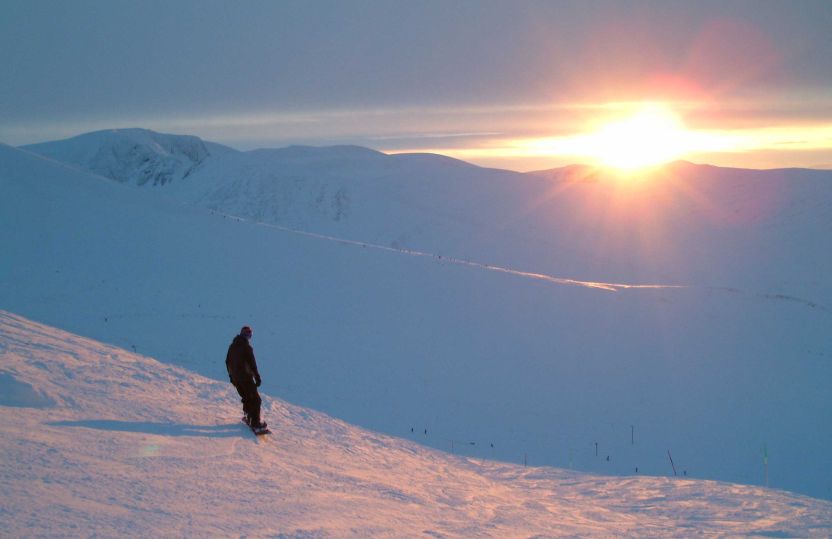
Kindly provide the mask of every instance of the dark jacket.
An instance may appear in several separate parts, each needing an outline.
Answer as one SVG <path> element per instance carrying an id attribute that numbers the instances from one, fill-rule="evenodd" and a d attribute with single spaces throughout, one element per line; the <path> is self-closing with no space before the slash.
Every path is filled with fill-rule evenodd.
<path id="1" fill-rule="evenodd" d="M 226 359 L 226 365 L 229 376 L 231 380 L 235 385 L 241 382 L 256 380 L 255 381 L 259 382 L 260 378 L 255 359 L 253 350 L 247 339 L 239 335 L 237 335 L 229 347 Z"/>

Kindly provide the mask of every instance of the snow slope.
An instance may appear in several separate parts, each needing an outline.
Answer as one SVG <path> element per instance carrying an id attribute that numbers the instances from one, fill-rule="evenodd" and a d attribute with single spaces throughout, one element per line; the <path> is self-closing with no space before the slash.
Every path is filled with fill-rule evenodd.
<path id="1" fill-rule="evenodd" d="M 258 440 L 238 420 L 237 399 L 229 385 L 0 310 L 0 456 L 0 534 L 4 537 L 58 536 L 111 536 L 162 537 L 178 536 L 361 537 L 551 537 L 751 535 L 769 537 L 823 537 L 832 533 L 832 503 L 774 490 L 698 480 L 647 477 L 615 478 L 451 456 L 407 441 L 360 429 L 324 415 L 266 395 L 265 406 L 274 434 Z"/>
<path id="2" fill-rule="evenodd" d="M 6 263 L 0 265 L 0 308 L 176 364 L 218 380 L 225 380 L 223 358 L 231 337 L 244 324 L 252 324 L 265 391 L 365 427 L 467 455 L 621 475 L 670 475 L 669 450 L 680 475 L 760 485 L 765 483 L 764 448 L 768 449 L 770 486 L 832 499 L 832 468 L 826 454 L 832 442 L 830 336 L 832 317 L 827 303 L 764 286 L 767 274 L 791 282 L 790 264 L 712 283 L 669 281 L 674 287 L 629 288 L 576 282 L 534 267 L 474 263 L 433 253 L 313 236 L 232 218 L 80 172 L 21 150 L 0 146 L 0 242 Z M 786 230 L 774 229 L 771 246 L 781 249 L 780 236 L 806 236 L 806 246 L 823 240 L 825 213 L 803 210 Z M 818 265 L 805 291 L 825 291 L 829 275 Z M 729 267 L 750 267 L 744 250 L 716 262 Z M 822 211 L 828 201 L 819 189 L 815 200 Z"/>

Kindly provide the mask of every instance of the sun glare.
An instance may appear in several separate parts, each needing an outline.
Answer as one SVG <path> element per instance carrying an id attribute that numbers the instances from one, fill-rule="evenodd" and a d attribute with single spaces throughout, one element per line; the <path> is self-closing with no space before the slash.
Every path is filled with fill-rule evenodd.
<path id="1" fill-rule="evenodd" d="M 686 128 L 680 116 L 666 103 L 637 103 L 628 107 L 626 114 L 593 122 L 593 131 L 577 135 L 516 141 L 514 145 L 519 152 L 525 152 L 529 155 L 544 155 L 561 156 L 585 163 L 589 162 L 599 165 L 626 171 L 633 171 L 641 168 L 657 166 L 703 150 L 714 150 L 725 147 L 727 141 L 708 133 L 692 131 Z"/>
<path id="2" fill-rule="evenodd" d="M 656 167 L 675 160 L 686 159 L 698 162 L 712 162 L 728 156 L 729 162 L 721 161 L 723 165 L 765 168 L 760 160 L 770 153 L 782 155 L 813 151 L 829 151 L 832 135 L 832 124 L 737 127 L 717 126 L 691 128 L 685 125 L 684 113 L 708 110 L 709 103 L 686 101 L 653 102 L 610 102 L 584 106 L 581 115 L 559 125 L 556 116 L 535 120 L 536 129 L 543 131 L 550 122 L 561 135 L 545 137 L 483 137 L 466 144 L 408 149 L 399 149 L 394 153 L 436 153 L 474 162 L 481 165 L 520 170 L 537 170 L 572 164 L 597 165 L 620 171 L 620 176 L 628 178 L 649 178 L 640 169 Z"/>
<path id="3" fill-rule="evenodd" d="M 678 159 L 685 154 L 688 148 L 688 134 L 679 116 L 663 105 L 649 104 L 642 106 L 629 117 L 603 125 L 599 130 L 586 136 L 582 143 L 585 144 L 584 153 L 595 158 L 602 165 L 622 169 L 633 169 L 657 165 Z"/>

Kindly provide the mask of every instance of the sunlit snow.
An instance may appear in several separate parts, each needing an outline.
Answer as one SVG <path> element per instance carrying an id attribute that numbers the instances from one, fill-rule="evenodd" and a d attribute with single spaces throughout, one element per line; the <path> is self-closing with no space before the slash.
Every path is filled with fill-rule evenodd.
<path id="1" fill-rule="evenodd" d="M 44 409 L 22 398 L 11 414 L 6 407 L 0 417 L 0 484 L 3 494 L 0 534 L 4 536 L 217 536 L 242 535 L 295 537 L 360 536 L 398 537 L 617 536 L 663 537 L 693 534 L 733 534 L 783 537 L 829 535 L 832 503 L 775 490 L 698 480 L 653 477 L 611 478 L 548 468 L 526 467 L 446 454 L 404 440 L 360 429 L 316 412 L 267 396 L 265 410 L 274 433 L 258 439 L 238 420 L 236 395 L 227 384 L 0 311 L 0 366 L 4 377 L 1 386 L 26 384 L 55 403 Z"/>

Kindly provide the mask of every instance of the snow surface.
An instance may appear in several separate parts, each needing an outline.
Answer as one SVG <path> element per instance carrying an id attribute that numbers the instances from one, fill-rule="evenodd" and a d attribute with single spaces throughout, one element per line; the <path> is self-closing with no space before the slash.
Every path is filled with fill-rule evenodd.
<path id="1" fill-rule="evenodd" d="M 672 475 L 669 450 L 679 475 L 761 485 L 766 482 L 763 452 L 768 452 L 770 486 L 832 499 L 832 431 L 832 363 L 828 231 L 832 225 L 829 173 L 812 171 L 741 171 L 682 165 L 669 169 L 663 183 L 624 186 L 602 177 L 561 175 L 554 179 L 487 170 L 436 156 L 388 156 L 357 148 L 267 150 L 208 157 L 194 173 L 161 189 L 128 188 L 10 147 L 0 147 L 0 245 L 9 264 L 0 265 L 0 308 L 225 380 L 223 361 L 228 342 L 242 324 L 252 324 L 265 391 L 368 428 L 470 456 L 620 475 Z M 306 231 L 292 231 L 291 220 L 262 225 L 227 216 L 231 210 L 257 220 L 258 197 L 286 196 Z M 200 181 L 208 195 L 226 189 L 229 198 L 213 211 L 176 202 L 202 203 Z M 329 203 L 344 188 L 342 219 Z M 322 206 L 295 193 L 317 194 L 325 187 Z"/>
<path id="2" fill-rule="evenodd" d="M 3 387 L 10 383 L 31 388 L 52 403 L 46 408 L 27 399 L 0 404 L 0 535 L 4 537 L 105 536 L 168 537 L 172 536 L 367 537 L 560 537 L 621 536 L 660 537 L 703 536 L 824 537 L 832 533 L 832 503 L 776 490 L 692 479 L 647 477 L 613 478 L 540 467 L 528 467 L 446 454 L 411 442 L 365 430 L 266 395 L 264 400 L 273 435 L 257 439 L 238 419 L 238 398 L 230 385 L 139 355 L 0 311 L 0 369 Z"/>

